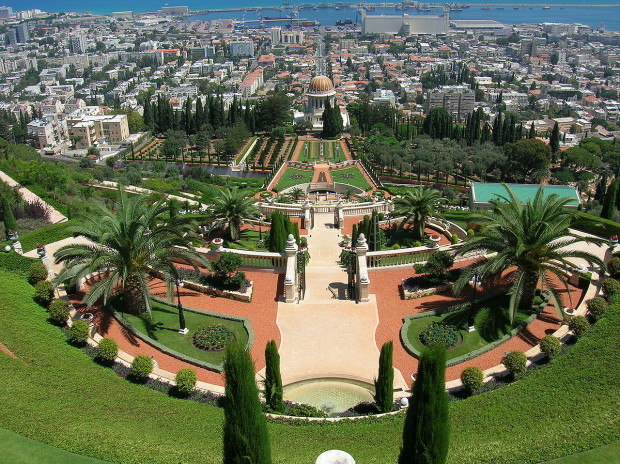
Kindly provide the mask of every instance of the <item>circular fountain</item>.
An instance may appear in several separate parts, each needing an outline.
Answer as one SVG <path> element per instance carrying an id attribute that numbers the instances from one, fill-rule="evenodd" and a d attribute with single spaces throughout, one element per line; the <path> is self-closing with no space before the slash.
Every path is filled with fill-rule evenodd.
<path id="1" fill-rule="evenodd" d="M 287 385 L 284 389 L 284 398 L 290 401 L 310 405 L 330 415 L 335 415 L 363 402 L 373 401 L 373 389 L 370 385 L 359 382 L 343 379 L 328 378 L 324 379 L 315 379 L 298 382 Z"/>

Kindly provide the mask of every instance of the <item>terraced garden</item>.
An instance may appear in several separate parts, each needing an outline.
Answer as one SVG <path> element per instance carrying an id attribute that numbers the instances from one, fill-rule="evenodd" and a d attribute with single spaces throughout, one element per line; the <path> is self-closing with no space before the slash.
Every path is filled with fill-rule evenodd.
<path id="1" fill-rule="evenodd" d="M 173 398 L 121 379 L 109 369 L 94 363 L 82 350 L 68 345 L 59 329 L 48 323 L 45 311 L 32 301 L 33 289 L 22 277 L 0 269 L 0 340 L 18 359 L 0 354 L 0 373 L 4 379 L 0 393 L 0 427 L 60 448 L 108 461 L 123 463 L 221 463 L 222 409 Z M 450 404 L 452 429 L 448 463 L 535 463 L 617 442 L 620 438 L 620 373 L 616 367 L 620 358 L 620 297 L 617 293 L 613 299 L 612 310 L 565 354 L 511 386 Z M 298 464 L 311 462 L 327 448 L 347 449 L 359 463 L 382 464 L 396 461 L 401 439 L 403 415 L 385 419 L 331 424 L 303 424 L 295 427 L 278 421 L 268 424 L 275 464 Z M 11 442 L 1 442 L 0 449 L 4 455 Z"/>
<path id="2" fill-rule="evenodd" d="M 337 162 L 345 161 L 346 159 L 341 146 L 339 142 L 325 141 L 327 142 L 317 141 L 305 141 L 302 146 L 297 161 L 306 162 L 324 161 Z M 321 146 L 323 150 L 323 154 L 321 157 Z"/>

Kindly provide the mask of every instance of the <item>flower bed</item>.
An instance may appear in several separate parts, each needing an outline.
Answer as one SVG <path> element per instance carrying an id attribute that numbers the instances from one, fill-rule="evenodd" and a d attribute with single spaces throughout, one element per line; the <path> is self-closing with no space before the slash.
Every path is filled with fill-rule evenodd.
<path id="1" fill-rule="evenodd" d="M 426 346 L 442 343 L 449 349 L 458 343 L 461 339 L 461 335 L 457 327 L 453 325 L 440 322 L 433 322 L 420 332 L 419 337 L 422 344 Z"/>
<path id="2" fill-rule="evenodd" d="M 208 351 L 221 351 L 225 349 L 227 344 L 235 338 L 233 332 L 222 324 L 212 324 L 210 325 L 205 325 L 198 328 L 192 337 L 192 342 L 197 348 Z"/>

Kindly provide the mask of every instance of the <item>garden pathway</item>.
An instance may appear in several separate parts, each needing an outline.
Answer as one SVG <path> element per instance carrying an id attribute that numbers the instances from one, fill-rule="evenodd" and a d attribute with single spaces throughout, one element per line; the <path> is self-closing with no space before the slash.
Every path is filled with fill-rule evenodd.
<path id="1" fill-rule="evenodd" d="M 2 171 L 0 171 L 0 181 L 1 181 L 14 188 L 19 192 L 24 201 L 29 202 L 34 202 L 39 201 L 46 205 L 49 210 L 49 221 L 54 224 L 67 221 L 67 217 L 65 216 L 30 190 L 20 184 L 11 177 Z"/>
<path id="2" fill-rule="evenodd" d="M 325 213 L 315 215 L 315 227 L 308 238 L 311 260 L 306 269 L 307 286 L 304 300 L 297 304 L 278 303 L 277 323 L 281 333 L 280 353 L 282 378 L 285 385 L 296 381 L 319 377 L 347 378 L 372 383 L 377 374 L 379 353 L 375 340 L 375 332 L 379 322 L 377 304 L 373 294 L 369 303 L 359 303 L 346 299 L 347 274 L 339 265 L 339 230 L 333 227 L 333 214 Z M 407 388 L 400 372 L 395 370 L 395 387 Z M 332 287 L 338 298 L 334 297 L 328 286 Z"/>

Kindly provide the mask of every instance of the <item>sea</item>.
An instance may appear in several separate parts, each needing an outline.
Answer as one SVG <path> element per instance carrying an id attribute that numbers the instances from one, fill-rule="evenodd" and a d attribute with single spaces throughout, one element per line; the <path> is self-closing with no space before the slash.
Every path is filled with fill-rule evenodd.
<path id="1" fill-rule="evenodd" d="M 620 31 L 620 0 L 596 0 L 592 1 L 576 0 L 555 0 L 545 1 L 525 0 L 524 4 L 512 0 L 473 0 L 472 5 L 459 11 L 450 11 L 450 19 L 465 19 L 494 20 L 507 25 L 548 22 L 585 24 L 597 29 L 602 28 L 614 31 Z M 104 2 L 77 0 L 0 0 L 3 5 L 10 6 L 15 10 L 38 9 L 53 12 L 90 12 L 94 14 L 109 14 L 116 11 L 146 12 L 159 10 L 162 6 L 188 6 L 190 10 L 204 10 L 226 8 L 247 9 L 243 11 L 215 12 L 193 16 L 189 19 L 223 19 L 254 20 L 264 18 L 283 18 L 282 25 L 291 22 L 285 17 L 291 13 L 291 9 L 281 8 L 283 1 L 273 0 L 229 0 L 224 3 L 207 0 L 182 0 L 167 2 L 148 0 L 108 0 Z M 359 22 L 359 14 L 352 2 L 328 0 L 318 3 L 313 3 L 306 0 L 288 0 L 289 6 L 305 6 L 299 8 L 296 21 L 317 21 L 323 26 L 334 25 L 337 20 Z M 443 13 L 442 8 L 432 8 L 428 11 L 419 11 L 413 8 L 402 10 L 391 8 L 378 7 L 373 11 L 367 11 L 368 15 L 419 14 L 439 15 Z M 316 5 L 317 9 L 310 8 L 309 4 Z M 256 11 L 257 6 L 264 9 Z M 268 23 L 273 26 L 279 23 Z"/>

